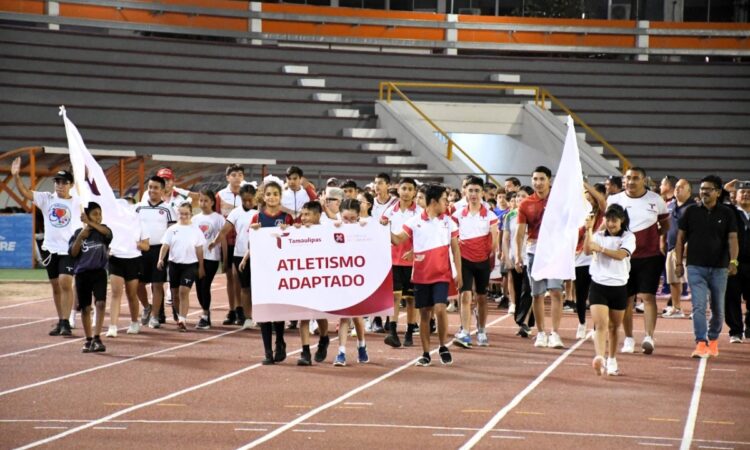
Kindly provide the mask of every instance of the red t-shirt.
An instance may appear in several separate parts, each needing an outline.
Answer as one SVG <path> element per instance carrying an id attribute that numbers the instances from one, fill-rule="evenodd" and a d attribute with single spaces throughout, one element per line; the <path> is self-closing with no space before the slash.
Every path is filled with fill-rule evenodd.
<path id="1" fill-rule="evenodd" d="M 540 199 L 538 195 L 535 193 L 525 199 L 519 206 L 517 218 L 519 224 L 527 224 L 528 240 L 537 240 L 549 195 L 545 199 Z"/>

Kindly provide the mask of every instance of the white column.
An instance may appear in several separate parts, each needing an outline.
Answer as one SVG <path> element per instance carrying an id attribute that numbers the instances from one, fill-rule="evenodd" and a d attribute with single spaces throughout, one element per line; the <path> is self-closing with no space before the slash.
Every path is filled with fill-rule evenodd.
<path id="1" fill-rule="evenodd" d="M 455 28 L 446 28 L 445 37 L 445 41 L 450 42 L 458 42 L 458 30 Z M 446 23 L 458 23 L 458 14 L 446 14 Z M 445 55 L 456 55 L 458 50 L 454 48 L 445 48 Z"/>
<path id="2" fill-rule="evenodd" d="M 637 21 L 637 27 L 645 31 L 636 35 L 636 47 L 640 49 L 649 49 L 649 36 L 645 32 L 649 27 L 649 21 Z M 648 53 L 637 54 L 636 61 L 648 61 L 649 57 Z"/>
<path id="3" fill-rule="evenodd" d="M 60 10 L 59 2 L 51 0 L 45 3 L 46 15 L 51 16 L 59 16 Z M 59 24 L 48 24 L 48 28 L 51 30 L 59 30 Z"/>
<path id="4" fill-rule="evenodd" d="M 262 19 L 258 18 L 251 18 L 249 25 L 249 31 L 255 33 L 262 33 Z M 249 2 L 250 12 L 262 12 L 262 2 Z M 262 40 L 258 39 L 252 39 L 251 42 L 252 45 L 261 45 L 263 44 Z"/>

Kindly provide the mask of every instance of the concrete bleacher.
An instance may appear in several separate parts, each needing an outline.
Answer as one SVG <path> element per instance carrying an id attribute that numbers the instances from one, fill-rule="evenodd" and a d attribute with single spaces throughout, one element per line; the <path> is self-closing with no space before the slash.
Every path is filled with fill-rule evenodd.
<path id="1" fill-rule="evenodd" d="M 546 87 L 637 165 L 645 167 L 654 177 L 668 173 L 693 179 L 714 172 L 725 178 L 749 177 L 750 158 L 750 64 L 635 63 L 631 61 L 502 57 L 464 57 L 400 55 L 257 46 L 71 32 L 0 26 L 0 148 L 6 150 L 29 145 L 65 146 L 65 135 L 56 107 L 64 103 L 91 148 L 131 149 L 141 154 L 158 153 L 229 157 L 274 158 L 278 163 L 268 169 L 278 175 L 290 164 L 300 164 L 315 182 L 330 176 L 368 181 L 377 172 L 399 173 L 428 170 L 428 162 L 410 159 L 411 153 L 377 131 L 377 124 L 373 103 L 380 80 L 489 83 L 493 74 L 517 75 L 522 84 Z M 521 102 L 529 97 L 507 93 L 406 90 L 412 99 L 478 102 Z M 325 101 L 316 100 L 317 94 L 334 94 Z"/>

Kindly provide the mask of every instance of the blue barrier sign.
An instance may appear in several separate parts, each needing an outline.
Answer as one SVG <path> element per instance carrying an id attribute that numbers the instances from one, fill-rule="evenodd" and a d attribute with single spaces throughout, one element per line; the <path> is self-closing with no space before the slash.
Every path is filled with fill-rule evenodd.
<path id="1" fill-rule="evenodd" d="M 32 239 L 32 214 L 9 214 L 7 215 L 0 215 L 0 268 L 6 268 L 27 269 L 32 268 L 32 248 L 33 244 Z"/>

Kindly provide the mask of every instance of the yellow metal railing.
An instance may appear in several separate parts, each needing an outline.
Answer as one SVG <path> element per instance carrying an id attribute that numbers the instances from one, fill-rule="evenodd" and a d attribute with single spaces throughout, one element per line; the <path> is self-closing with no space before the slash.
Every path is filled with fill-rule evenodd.
<path id="1" fill-rule="evenodd" d="M 446 158 L 452 161 L 454 148 L 458 150 L 490 180 L 497 185 L 501 185 L 497 181 L 438 125 L 432 120 L 407 96 L 398 87 L 410 87 L 440 89 L 485 90 L 503 91 L 508 89 L 527 90 L 533 90 L 535 104 L 546 110 L 546 100 L 549 100 L 572 117 L 575 123 L 581 127 L 594 138 L 602 144 L 606 149 L 619 158 L 621 170 L 625 172 L 630 166 L 630 162 L 626 157 L 589 126 L 578 116 L 569 109 L 566 105 L 547 90 L 537 86 L 490 84 L 421 83 L 417 82 L 400 82 L 384 81 L 379 83 L 379 99 L 391 103 L 393 91 L 411 107 L 426 121 L 447 141 Z"/>

